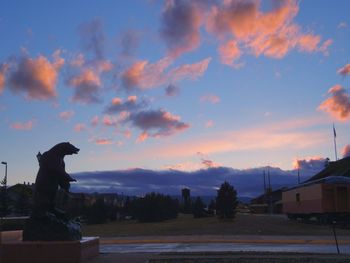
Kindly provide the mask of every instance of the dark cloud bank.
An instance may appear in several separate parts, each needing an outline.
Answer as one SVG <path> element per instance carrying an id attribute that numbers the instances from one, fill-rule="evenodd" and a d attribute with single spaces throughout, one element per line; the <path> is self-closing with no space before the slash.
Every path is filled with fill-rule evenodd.
<path id="1" fill-rule="evenodd" d="M 189 187 L 193 196 L 200 195 L 216 195 L 216 191 L 225 180 L 231 183 L 237 190 L 239 196 L 253 197 L 262 193 L 264 184 L 263 175 L 263 170 L 267 171 L 267 168 L 258 168 L 242 170 L 224 167 L 216 167 L 190 172 L 171 170 L 154 171 L 152 170 L 138 169 L 107 171 L 83 172 L 72 175 L 79 181 L 72 185 L 72 192 L 93 192 L 116 193 L 128 195 L 141 195 L 153 191 L 173 195 L 180 195 L 182 187 Z M 297 184 L 297 170 L 287 171 L 269 167 L 272 188 L 274 189 Z M 316 170 L 301 170 L 301 180 L 304 181 L 317 172 Z"/>

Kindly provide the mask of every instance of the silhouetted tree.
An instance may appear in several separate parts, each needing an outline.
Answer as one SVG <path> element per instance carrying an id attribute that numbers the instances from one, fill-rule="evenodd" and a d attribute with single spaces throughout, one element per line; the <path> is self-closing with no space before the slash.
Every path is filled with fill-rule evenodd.
<path id="1" fill-rule="evenodd" d="M 28 215 L 30 211 L 30 207 L 31 193 L 22 188 L 18 190 L 17 194 L 17 198 L 14 203 L 15 212 L 20 215 Z"/>
<path id="2" fill-rule="evenodd" d="M 192 209 L 193 213 L 193 217 L 195 218 L 199 218 L 204 217 L 207 215 L 206 211 L 204 209 L 204 204 L 201 198 L 199 197 L 197 197 L 195 201 Z"/>
<path id="3" fill-rule="evenodd" d="M 235 216 L 237 204 L 237 193 L 233 186 L 232 186 L 227 182 L 225 181 L 221 186 L 219 190 L 218 191 L 216 199 L 216 205 L 217 213 L 220 218 L 232 218 Z"/>
<path id="4" fill-rule="evenodd" d="M 0 216 L 2 217 L 6 216 L 9 212 L 9 205 L 8 201 L 9 201 L 7 189 L 7 179 L 5 176 L 4 179 L 0 181 Z"/>
<path id="5" fill-rule="evenodd" d="M 192 207 L 191 202 L 190 189 L 186 188 L 183 188 L 182 191 L 182 203 L 181 212 L 184 213 L 191 213 L 191 209 Z"/>
<path id="6" fill-rule="evenodd" d="M 89 224 L 97 224 L 106 222 L 108 218 L 107 209 L 106 204 L 105 206 L 104 199 L 102 198 L 97 198 L 96 202 L 90 207 L 87 208 L 87 220 Z"/>
<path id="7" fill-rule="evenodd" d="M 176 218 L 178 213 L 178 201 L 173 199 L 169 196 L 164 195 L 152 192 L 148 194 L 144 197 L 135 199 L 130 203 L 130 208 L 132 212 L 133 217 L 137 219 L 138 221 L 143 222 L 154 222 L 161 221 L 169 219 Z"/>
<path id="8" fill-rule="evenodd" d="M 208 213 L 212 215 L 214 215 L 216 210 L 216 203 L 214 199 L 212 199 L 208 207 Z"/>

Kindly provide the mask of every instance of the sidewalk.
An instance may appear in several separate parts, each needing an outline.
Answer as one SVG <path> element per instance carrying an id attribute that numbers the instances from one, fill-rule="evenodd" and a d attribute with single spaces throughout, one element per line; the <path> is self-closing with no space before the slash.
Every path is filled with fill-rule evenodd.
<path id="1" fill-rule="evenodd" d="M 104 245 L 121 244 L 144 244 L 185 243 L 189 244 L 196 243 L 198 244 L 203 243 L 221 243 L 244 244 L 335 244 L 334 236 L 274 236 L 252 235 L 236 235 L 232 236 L 214 235 L 197 235 L 185 236 L 148 236 L 126 237 L 122 237 L 100 238 L 100 244 Z M 350 236 L 337 236 L 338 243 L 344 245 L 350 244 Z"/>

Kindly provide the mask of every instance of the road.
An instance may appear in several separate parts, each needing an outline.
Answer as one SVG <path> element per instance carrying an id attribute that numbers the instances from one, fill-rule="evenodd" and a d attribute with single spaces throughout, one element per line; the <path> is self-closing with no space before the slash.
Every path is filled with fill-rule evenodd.
<path id="1" fill-rule="evenodd" d="M 272 252 L 291 252 L 314 253 L 337 253 L 334 237 L 326 236 L 236 236 L 171 236 L 159 237 L 136 237 L 102 238 L 100 242 L 100 253 L 148 253 L 181 252 L 237 252 L 241 251 Z M 339 249 L 342 254 L 350 254 L 350 237 L 346 236 L 338 237 Z"/>

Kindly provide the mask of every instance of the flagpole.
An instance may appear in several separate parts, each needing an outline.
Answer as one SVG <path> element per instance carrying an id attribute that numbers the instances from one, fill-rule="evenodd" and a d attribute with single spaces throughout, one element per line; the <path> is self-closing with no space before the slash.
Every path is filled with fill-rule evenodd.
<path id="1" fill-rule="evenodd" d="M 335 159 L 337 162 L 338 159 L 337 152 L 336 137 L 336 132 L 335 127 L 333 122 L 333 128 L 334 142 L 335 155 Z"/>

